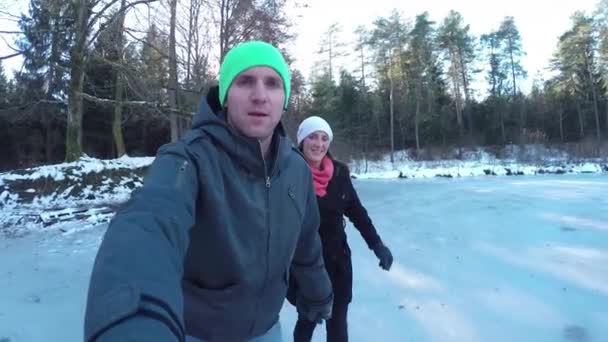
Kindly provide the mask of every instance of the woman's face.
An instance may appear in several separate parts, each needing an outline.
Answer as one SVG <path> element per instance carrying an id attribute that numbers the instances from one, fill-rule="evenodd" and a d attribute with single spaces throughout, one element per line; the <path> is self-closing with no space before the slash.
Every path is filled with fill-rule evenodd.
<path id="1" fill-rule="evenodd" d="M 330 143 L 329 137 L 325 132 L 321 131 L 317 131 L 312 133 L 305 138 L 303 142 L 303 153 L 307 161 L 312 164 L 318 167 L 320 166 L 323 159 L 327 153 Z"/>

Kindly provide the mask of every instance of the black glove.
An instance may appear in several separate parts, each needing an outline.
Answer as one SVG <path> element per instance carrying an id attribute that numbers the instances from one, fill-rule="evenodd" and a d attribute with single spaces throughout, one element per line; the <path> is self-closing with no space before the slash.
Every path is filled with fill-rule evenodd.
<path id="1" fill-rule="evenodd" d="M 316 302 L 312 301 L 306 299 L 300 295 L 297 296 L 296 303 L 297 311 L 300 316 L 304 317 L 308 320 L 317 324 L 321 324 L 323 320 L 327 320 L 331 317 L 332 313 L 333 299 L 333 293 L 324 300 Z"/>
<path id="2" fill-rule="evenodd" d="M 379 260 L 379 266 L 383 269 L 388 271 L 390 269 L 393 262 L 393 258 L 392 254 L 388 248 L 381 242 L 380 242 L 374 246 L 373 250 L 375 254 Z"/>

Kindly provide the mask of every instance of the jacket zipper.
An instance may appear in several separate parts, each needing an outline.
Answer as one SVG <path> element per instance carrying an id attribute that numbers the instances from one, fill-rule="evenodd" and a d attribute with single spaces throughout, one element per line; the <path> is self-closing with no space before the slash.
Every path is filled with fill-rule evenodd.
<path id="1" fill-rule="evenodd" d="M 269 268 L 270 236 L 270 188 L 271 186 L 270 177 L 267 170 L 267 164 L 260 144 L 260 150 L 262 154 L 262 158 L 264 167 L 265 180 L 266 192 L 266 247 L 266 253 L 265 258 L 266 266 L 263 289 L 265 290 L 267 284 L 269 272 Z"/>
<path id="2" fill-rule="evenodd" d="M 268 173 L 266 160 L 260 143 L 260 150 L 264 168 L 264 176 L 266 191 L 266 252 L 265 259 L 266 266 L 263 287 L 262 293 L 265 292 L 268 283 L 268 279 L 270 270 L 269 263 L 270 265 L 270 239 L 271 235 L 270 218 L 270 199 L 271 177 L 274 173 L 276 168 L 277 161 L 279 160 L 280 153 L 280 149 L 281 137 L 279 137 L 278 145 L 278 150 L 277 155 L 275 159 L 275 163 L 271 171 L 270 176 Z M 252 325 L 251 330 L 255 329 L 255 319 Z M 256 309 L 259 308 L 259 301 Z"/>
<path id="3" fill-rule="evenodd" d="M 267 167 L 267 163 L 260 145 L 260 149 L 262 157 L 264 168 L 265 179 L 266 193 L 266 221 L 267 235 L 266 248 L 267 246 L 266 255 L 266 270 L 265 285 L 267 281 L 269 273 L 269 260 L 271 231 L 270 216 L 270 198 L 271 178 L 275 173 L 279 158 L 280 158 L 282 137 L 278 137 L 277 146 L 277 154 L 273 165 L 270 174 L 268 174 Z"/>

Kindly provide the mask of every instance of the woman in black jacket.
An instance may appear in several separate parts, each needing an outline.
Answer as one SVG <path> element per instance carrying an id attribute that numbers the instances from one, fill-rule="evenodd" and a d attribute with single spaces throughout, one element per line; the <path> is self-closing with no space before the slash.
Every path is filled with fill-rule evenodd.
<path id="1" fill-rule="evenodd" d="M 321 218 L 319 231 L 323 247 L 325 265 L 333 285 L 334 299 L 331 318 L 326 322 L 327 342 L 348 342 L 347 323 L 347 314 L 348 306 L 352 299 L 352 273 L 351 252 L 347 242 L 344 216 L 348 217 L 355 227 L 359 231 L 369 248 L 374 251 L 379 260 L 379 265 L 385 270 L 389 270 L 393 261 L 392 253 L 382 242 L 366 210 L 361 203 L 351 181 L 350 173 L 346 165 L 336 160 L 328 153 L 333 134 L 329 124 L 320 117 L 312 116 L 303 121 L 298 130 L 297 137 L 298 145 L 308 163 L 311 170 Z M 294 330 L 294 342 L 310 341 L 317 322 L 312 322 L 300 314 Z M 288 299 L 294 306 L 298 296 L 297 284 L 291 279 Z"/>

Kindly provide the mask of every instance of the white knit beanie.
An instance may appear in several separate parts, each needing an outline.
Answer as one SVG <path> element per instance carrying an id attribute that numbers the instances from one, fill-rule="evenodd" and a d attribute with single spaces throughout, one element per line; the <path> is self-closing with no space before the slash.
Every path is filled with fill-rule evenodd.
<path id="1" fill-rule="evenodd" d="M 297 144 L 300 145 L 303 140 L 311 134 L 317 131 L 325 132 L 328 135 L 330 143 L 333 139 L 333 133 L 329 124 L 322 118 L 318 116 L 312 116 L 307 118 L 301 123 L 297 132 Z"/>

